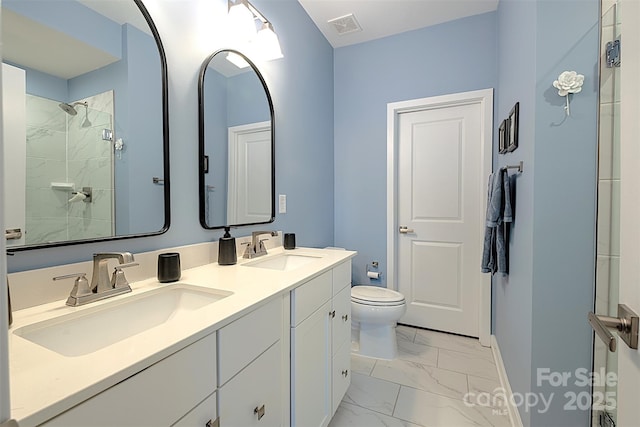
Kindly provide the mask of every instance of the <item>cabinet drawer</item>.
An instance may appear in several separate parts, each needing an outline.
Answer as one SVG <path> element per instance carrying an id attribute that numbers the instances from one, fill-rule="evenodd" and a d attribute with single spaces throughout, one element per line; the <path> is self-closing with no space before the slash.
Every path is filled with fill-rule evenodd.
<path id="1" fill-rule="evenodd" d="M 332 351 L 334 355 L 339 347 L 346 341 L 350 341 L 351 329 L 351 300 L 350 298 L 351 292 L 351 287 L 344 287 L 333 299 L 333 310 L 335 311 L 335 315 L 332 319 Z"/>
<path id="2" fill-rule="evenodd" d="M 59 426 L 63 427 L 118 426 L 154 427 L 173 424 L 193 408 L 194 403 L 201 402 L 216 389 L 216 335 L 211 334 L 142 371 L 56 417 L 43 425 L 50 427 Z"/>
<path id="3" fill-rule="evenodd" d="M 350 357 L 350 341 L 348 341 L 343 343 L 333 357 L 332 372 L 332 417 L 336 411 L 350 385 L 352 373 L 351 374 Z"/>
<path id="4" fill-rule="evenodd" d="M 335 295 L 341 291 L 345 287 L 351 284 L 351 261 L 347 261 L 338 265 L 333 268 L 333 288 L 332 295 Z"/>
<path id="5" fill-rule="evenodd" d="M 217 417 L 217 406 L 216 393 L 214 392 L 207 398 L 171 427 L 206 427 L 208 423 L 213 424 Z"/>
<path id="6" fill-rule="evenodd" d="M 292 306 L 291 313 L 291 325 L 296 326 L 302 321 L 308 317 L 332 297 L 332 272 L 328 271 L 293 290 L 291 301 Z"/>
<path id="7" fill-rule="evenodd" d="M 282 332 L 282 299 L 277 299 L 261 307 L 224 327 L 218 331 L 219 365 L 219 386 L 224 384 L 274 343 L 280 339 Z"/>
<path id="8" fill-rule="evenodd" d="M 277 342 L 219 390 L 219 405 L 220 427 L 248 427 L 252 426 L 269 427 L 281 427 L 283 422 L 282 387 L 282 354 L 281 343 Z M 258 412 L 263 410 L 264 414 L 259 418 Z"/>

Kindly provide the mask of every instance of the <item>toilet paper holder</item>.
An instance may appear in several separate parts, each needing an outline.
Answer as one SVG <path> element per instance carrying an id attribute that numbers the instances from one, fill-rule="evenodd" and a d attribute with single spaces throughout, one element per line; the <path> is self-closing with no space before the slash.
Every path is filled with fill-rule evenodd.
<path id="1" fill-rule="evenodd" d="M 380 280 L 382 276 L 381 272 L 377 271 L 379 264 L 377 261 L 372 261 L 371 265 L 371 269 L 369 264 L 366 264 L 366 274 L 368 278 L 376 280 Z"/>

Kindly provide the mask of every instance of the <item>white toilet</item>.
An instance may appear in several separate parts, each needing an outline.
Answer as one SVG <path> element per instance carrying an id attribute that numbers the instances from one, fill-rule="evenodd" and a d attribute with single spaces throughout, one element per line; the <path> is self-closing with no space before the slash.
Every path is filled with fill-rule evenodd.
<path id="1" fill-rule="evenodd" d="M 360 355 L 383 359 L 394 359 L 397 355 L 397 346 L 395 328 L 397 321 L 406 313 L 406 304 L 404 296 L 400 293 L 390 289 L 374 286 L 357 285 L 351 288 L 352 330 L 352 351 Z"/>

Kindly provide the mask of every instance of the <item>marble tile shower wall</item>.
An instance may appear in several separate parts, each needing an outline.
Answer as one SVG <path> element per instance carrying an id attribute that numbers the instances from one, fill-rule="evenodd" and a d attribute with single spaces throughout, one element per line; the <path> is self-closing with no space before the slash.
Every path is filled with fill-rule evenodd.
<path id="1" fill-rule="evenodd" d="M 111 236 L 115 232 L 114 215 L 114 170 L 113 145 L 112 141 L 102 140 L 102 129 L 114 130 L 112 119 L 114 110 L 113 91 L 108 91 L 79 101 L 88 103 L 88 116 L 91 126 L 87 127 L 82 127 L 85 117 L 85 110 L 83 106 L 77 106 L 78 114 L 70 118 L 68 124 L 68 176 L 70 181 L 75 183 L 77 189 L 84 187 L 92 187 L 92 203 L 77 202 L 69 204 L 69 239 L 76 239 Z"/>
<path id="2" fill-rule="evenodd" d="M 87 116 L 92 125 L 85 128 L 81 126 L 85 119 L 84 106 L 76 106 L 77 116 L 69 116 L 58 106 L 59 102 L 27 94 L 26 98 L 27 118 L 26 161 L 26 244 L 32 244 L 111 235 L 113 231 L 113 176 L 112 145 L 110 141 L 103 141 L 101 137 L 102 128 L 112 129 L 111 118 L 113 114 L 113 94 L 111 91 L 81 100 L 89 103 Z M 53 182 L 73 183 L 76 190 L 92 186 L 93 196 L 92 203 L 77 202 L 69 203 L 71 192 L 53 188 Z"/>

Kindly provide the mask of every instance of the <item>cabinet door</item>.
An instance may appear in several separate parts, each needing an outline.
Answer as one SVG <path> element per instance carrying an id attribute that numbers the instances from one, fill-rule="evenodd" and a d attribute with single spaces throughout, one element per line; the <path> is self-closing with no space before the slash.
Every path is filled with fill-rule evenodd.
<path id="1" fill-rule="evenodd" d="M 345 341 L 337 350 L 333 356 L 332 371 L 332 408 L 331 417 L 335 413 L 349 387 L 351 378 L 350 355 L 350 341 Z"/>
<path id="2" fill-rule="evenodd" d="M 350 294 L 351 288 L 347 286 L 340 291 L 333 299 L 333 309 L 335 312 L 335 316 L 332 316 L 332 350 L 334 356 L 337 350 L 347 341 L 350 341 L 351 327 L 351 305 Z"/>
<path id="3" fill-rule="evenodd" d="M 292 351 L 291 362 L 291 420 L 293 427 L 319 427 L 328 425 L 331 417 L 331 378 L 330 365 L 331 361 L 330 342 L 330 321 L 331 301 L 323 305 L 310 316 L 296 327 L 291 329 L 291 347 Z"/>
<path id="4" fill-rule="evenodd" d="M 282 350 L 281 343 L 277 342 L 232 379 L 219 390 L 219 405 L 220 427 L 282 427 L 283 417 L 281 372 L 282 360 Z"/>
<path id="5" fill-rule="evenodd" d="M 216 393 L 214 392 L 207 398 L 171 427 L 212 427 L 217 417 L 217 408 Z"/>

